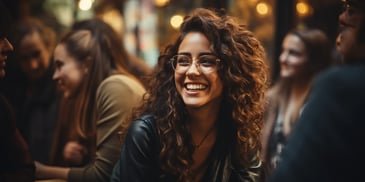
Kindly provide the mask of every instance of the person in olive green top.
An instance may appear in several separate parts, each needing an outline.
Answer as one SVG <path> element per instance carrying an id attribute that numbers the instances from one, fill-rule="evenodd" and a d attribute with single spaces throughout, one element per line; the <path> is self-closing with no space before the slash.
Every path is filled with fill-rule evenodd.
<path id="1" fill-rule="evenodd" d="M 105 29 L 97 28 L 93 30 L 73 30 L 67 33 L 61 40 L 54 50 L 54 57 L 55 71 L 52 78 L 57 82 L 58 87 L 63 94 L 63 99 L 61 102 L 59 120 L 54 138 L 54 144 L 51 155 L 51 161 L 54 166 L 49 166 L 36 162 L 36 175 L 37 179 L 63 179 L 69 181 L 109 181 L 112 170 L 115 163 L 119 158 L 121 148 L 121 144 L 117 134 L 122 128 L 134 107 L 138 105 L 141 100 L 145 90 L 141 83 L 124 69 L 123 61 L 124 57 L 120 56 L 118 49 L 114 41 L 119 40 L 116 33 L 110 27 Z"/>

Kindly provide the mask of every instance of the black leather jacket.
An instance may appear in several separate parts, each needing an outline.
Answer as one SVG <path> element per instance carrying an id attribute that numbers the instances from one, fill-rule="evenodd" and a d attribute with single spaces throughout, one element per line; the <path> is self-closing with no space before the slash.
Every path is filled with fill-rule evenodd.
<path id="1" fill-rule="evenodd" d="M 120 171 L 120 181 L 126 181 L 130 182 L 135 181 L 177 181 L 176 176 L 173 176 L 162 171 L 159 165 L 159 161 L 160 143 L 155 121 L 151 115 L 145 115 L 134 121 L 130 127 L 123 146 L 120 164 Z M 217 137 L 217 141 L 210 155 L 208 168 L 204 176 L 202 181 L 217 182 L 229 182 L 242 181 L 246 182 L 257 181 L 259 171 L 261 167 L 261 161 L 257 160 L 253 160 L 252 164 L 249 170 L 238 168 L 233 166 L 228 146 L 226 141 L 224 141 L 223 137 Z M 114 176 L 112 181 L 115 181 L 115 175 L 119 174 L 113 174 Z"/>

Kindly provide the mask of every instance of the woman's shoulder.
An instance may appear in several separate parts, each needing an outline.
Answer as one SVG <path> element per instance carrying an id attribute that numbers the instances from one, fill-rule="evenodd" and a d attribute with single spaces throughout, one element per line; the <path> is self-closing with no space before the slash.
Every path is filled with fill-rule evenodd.
<path id="1" fill-rule="evenodd" d="M 101 82 L 100 87 L 101 87 L 104 85 L 116 84 L 123 85 L 127 87 L 133 88 L 134 89 L 143 90 L 143 91 L 145 90 L 141 83 L 138 82 L 138 81 L 131 77 L 126 75 L 120 74 L 116 74 L 108 77 Z"/>
<path id="2" fill-rule="evenodd" d="M 140 149 L 144 148 L 148 148 L 154 150 L 155 150 L 158 143 L 159 143 L 159 139 L 155 120 L 153 116 L 151 115 L 144 115 L 132 121 L 131 125 L 129 126 L 126 138 L 126 145 L 134 143 L 132 144 L 138 146 L 139 146 Z"/>
<path id="3" fill-rule="evenodd" d="M 118 75 L 113 75 L 108 77 L 102 81 L 102 82 L 99 86 L 97 91 L 97 95 L 103 94 L 106 95 L 117 94 L 124 97 L 125 95 L 128 96 L 136 95 L 140 97 L 145 93 L 145 89 L 144 88 L 139 82 L 128 76 L 120 74 L 116 74 Z"/>
<path id="4" fill-rule="evenodd" d="M 344 65 L 332 67 L 332 68 L 327 70 L 322 73 L 316 78 L 313 90 L 317 92 L 324 92 L 327 96 L 331 93 L 349 95 L 347 94 L 353 95 L 352 92 L 356 92 L 363 91 L 365 88 L 364 84 L 365 74 L 365 64 L 353 64 L 349 65 Z M 339 95 L 335 97 L 340 97 Z"/>
<path id="5" fill-rule="evenodd" d="M 153 116 L 149 114 L 145 114 L 134 120 L 131 124 L 129 130 L 129 132 L 133 132 L 135 134 L 140 134 L 145 133 L 143 134 L 151 133 L 155 133 L 153 132 L 157 130 L 155 120 Z"/>

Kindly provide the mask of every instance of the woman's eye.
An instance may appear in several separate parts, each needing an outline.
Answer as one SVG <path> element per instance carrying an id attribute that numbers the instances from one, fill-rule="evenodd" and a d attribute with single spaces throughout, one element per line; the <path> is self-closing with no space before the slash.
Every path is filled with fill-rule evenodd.
<path id="1" fill-rule="evenodd" d="M 55 61 L 55 67 L 57 68 L 61 68 L 63 65 L 64 64 L 60 61 Z"/>
<path id="2" fill-rule="evenodd" d="M 201 58 L 199 62 L 201 64 L 199 65 L 208 66 L 212 66 L 216 64 L 216 63 L 215 59 L 211 58 Z"/>
<path id="3" fill-rule="evenodd" d="M 181 58 L 177 58 L 177 64 L 181 65 L 182 66 L 186 66 L 190 64 L 190 59 L 186 57 L 179 57 Z"/>

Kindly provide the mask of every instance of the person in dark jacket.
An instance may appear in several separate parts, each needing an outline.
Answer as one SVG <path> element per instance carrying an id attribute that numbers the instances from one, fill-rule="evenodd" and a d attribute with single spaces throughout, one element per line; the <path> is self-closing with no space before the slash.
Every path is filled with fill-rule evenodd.
<path id="1" fill-rule="evenodd" d="M 2 146 L 0 153 L 0 182 L 27 182 L 34 181 L 34 164 L 27 145 L 22 136 L 16 127 L 15 115 L 13 110 L 7 99 L 0 92 L 0 142 Z M 6 37 L 8 34 L 7 30 L 4 30 L 10 25 L 11 21 L 8 10 L 5 5 L 0 2 L 0 13 L 1 11 L 0 20 L 0 79 L 2 79 L 5 75 L 5 67 L 8 54 L 11 51 L 13 51 L 13 47 Z"/>
<path id="2" fill-rule="evenodd" d="M 119 175 L 120 181 L 217 181 L 221 182 L 230 181 L 256 181 L 261 165 L 260 152 L 261 148 L 260 139 L 260 133 L 263 117 L 263 97 L 267 87 L 267 68 L 265 51 L 258 39 L 254 37 L 252 33 L 230 16 L 221 11 L 198 8 L 185 18 L 180 29 L 180 34 L 175 43 L 167 47 L 164 53 L 160 55 L 157 67 L 152 77 L 143 105 L 134 112 L 133 116 L 134 120 L 127 131 L 123 132 L 124 142 L 121 155 Z"/>
<path id="3" fill-rule="evenodd" d="M 282 160 L 270 178 L 270 182 L 288 182 L 294 181 L 299 182 L 303 181 L 320 182 L 329 181 L 333 182 L 338 181 L 361 181 L 363 178 L 363 167 L 361 167 L 365 161 L 364 155 L 365 151 L 362 145 L 365 135 L 364 131 L 365 127 L 365 119 L 364 115 L 365 99 L 365 1 L 361 0 L 346 0 L 344 3 L 345 7 L 343 12 L 339 15 L 340 29 L 338 47 L 337 47 L 343 58 L 344 65 L 330 69 L 318 77 L 309 96 L 307 104 L 300 117 L 289 141 L 286 148 L 283 153 Z"/>
<path id="4" fill-rule="evenodd" d="M 33 159 L 45 163 L 49 163 L 49 156 L 55 125 L 57 118 L 57 113 L 59 102 L 59 95 L 56 90 L 56 84 L 52 81 L 53 65 L 51 60 L 53 51 L 56 41 L 56 34 L 52 28 L 48 26 L 39 19 L 35 17 L 28 16 L 17 21 L 11 29 L 11 35 L 10 39 L 14 46 L 14 57 L 12 74 L 7 76 L 8 82 L 6 85 L 6 95 L 10 102 L 14 107 L 17 117 L 17 127 L 25 139 L 29 146 Z"/>

